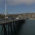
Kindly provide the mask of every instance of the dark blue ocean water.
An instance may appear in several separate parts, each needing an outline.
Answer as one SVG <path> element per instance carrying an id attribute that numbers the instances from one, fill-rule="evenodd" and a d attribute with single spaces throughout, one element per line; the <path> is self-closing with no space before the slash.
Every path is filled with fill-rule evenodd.
<path id="1" fill-rule="evenodd" d="M 19 31 L 18 35 L 35 35 L 35 20 L 26 20 L 26 22 L 22 25 L 20 30 Z M 3 35 L 4 32 L 2 30 L 2 26 L 0 24 L 0 35 L 2 34 Z M 8 28 L 8 26 L 5 27 Z M 1 33 L 1 31 L 2 31 L 2 32 Z"/>
<path id="2" fill-rule="evenodd" d="M 22 25 L 20 32 L 19 30 L 19 35 L 35 35 L 35 20 L 26 20 L 26 23 Z"/>

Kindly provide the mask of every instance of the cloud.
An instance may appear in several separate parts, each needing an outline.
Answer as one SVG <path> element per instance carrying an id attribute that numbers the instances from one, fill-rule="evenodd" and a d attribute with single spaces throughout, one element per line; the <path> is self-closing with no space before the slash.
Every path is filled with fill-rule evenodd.
<path id="1" fill-rule="evenodd" d="M 35 0 L 7 0 L 7 4 L 10 5 L 14 5 L 23 3 L 28 4 L 35 3 Z"/>

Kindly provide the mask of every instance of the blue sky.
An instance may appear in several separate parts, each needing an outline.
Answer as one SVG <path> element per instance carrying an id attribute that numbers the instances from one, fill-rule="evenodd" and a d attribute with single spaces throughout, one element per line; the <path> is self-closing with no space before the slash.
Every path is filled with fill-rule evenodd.
<path id="1" fill-rule="evenodd" d="M 8 12 L 8 14 L 18 14 L 18 13 L 35 13 L 35 3 L 31 2 L 31 1 L 26 1 L 26 0 L 25 1 L 24 0 L 19 0 L 19 2 L 18 2 L 15 0 L 16 2 L 14 2 L 14 0 L 13 0 L 13 3 L 12 0 L 8 0 L 6 1 L 7 4 L 6 5 L 7 6 L 7 12 Z M 5 1 L 4 0 L 0 0 L 0 13 L 4 13 L 5 12 Z M 28 2 L 30 2 L 29 4 Z M 32 0 L 32 1 L 34 1 Z"/>
<path id="2" fill-rule="evenodd" d="M 4 0 L 0 0 L 0 14 L 4 12 L 5 7 Z"/>
<path id="3" fill-rule="evenodd" d="M 8 13 L 12 14 L 10 13 L 14 14 L 15 12 L 15 14 L 20 13 L 34 13 L 35 11 L 35 5 L 32 5 L 34 4 L 27 6 L 29 5 L 20 4 L 22 5 L 14 6 L 9 6 L 8 9 Z"/>

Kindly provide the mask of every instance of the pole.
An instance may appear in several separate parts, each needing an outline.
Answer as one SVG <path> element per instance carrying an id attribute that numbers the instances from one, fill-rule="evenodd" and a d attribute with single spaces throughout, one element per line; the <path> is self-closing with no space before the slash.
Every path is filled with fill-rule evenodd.
<path id="1" fill-rule="evenodd" d="M 5 1 L 5 18 L 6 16 L 6 0 Z"/>
<path id="2" fill-rule="evenodd" d="M 6 0 L 5 1 L 5 23 L 6 21 Z"/>

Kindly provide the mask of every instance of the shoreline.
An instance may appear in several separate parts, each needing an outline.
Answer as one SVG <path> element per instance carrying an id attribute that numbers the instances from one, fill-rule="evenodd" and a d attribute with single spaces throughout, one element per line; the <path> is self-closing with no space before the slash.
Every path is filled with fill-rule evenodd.
<path id="1" fill-rule="evenodd" d="M 30 18 L 30 20 L 35 20 L 35 18 Z"/>

